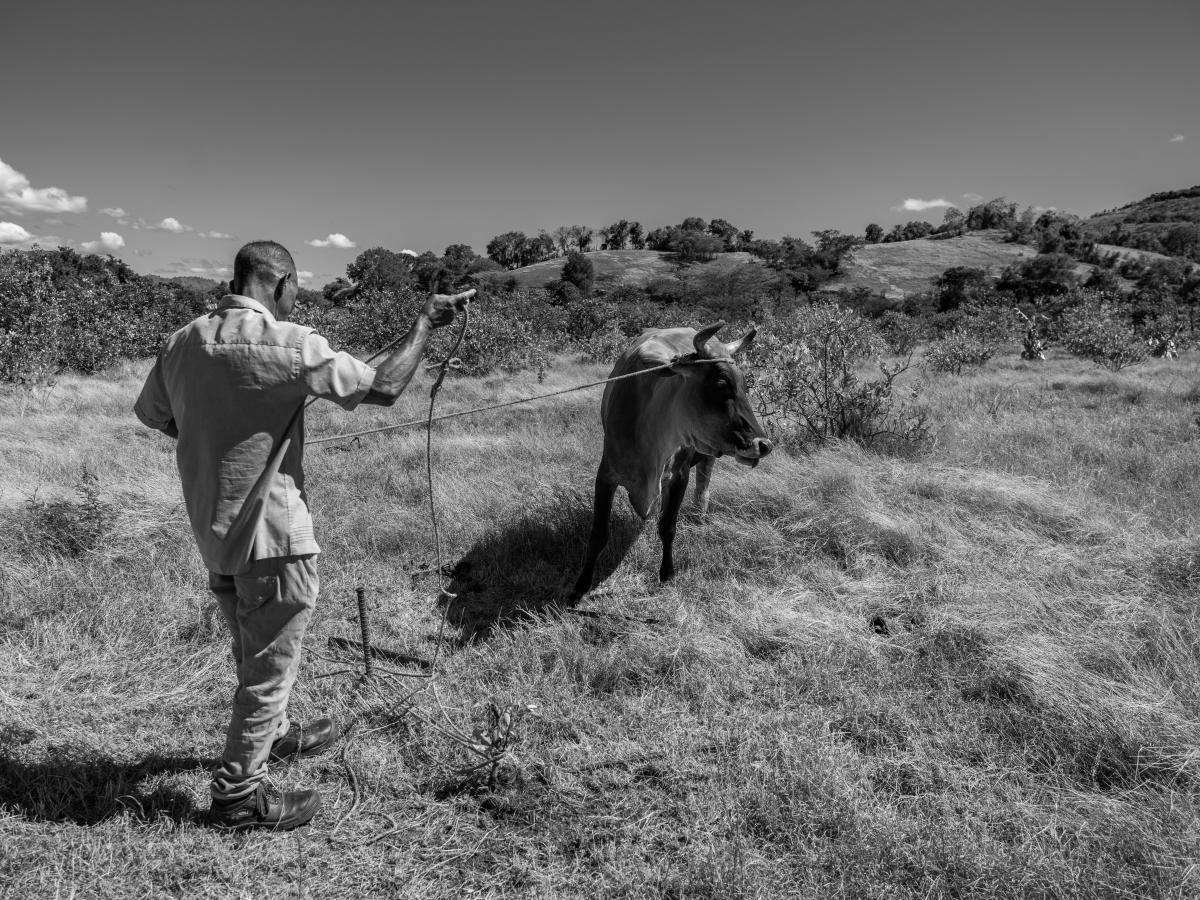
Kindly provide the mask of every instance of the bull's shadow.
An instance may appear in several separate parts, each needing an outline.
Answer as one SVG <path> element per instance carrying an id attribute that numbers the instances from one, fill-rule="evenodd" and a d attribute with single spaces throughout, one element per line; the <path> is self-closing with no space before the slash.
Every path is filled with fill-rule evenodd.
<path id="1" fill-rule="evenodd" d="M 523 510 L 489 529 L 453 567 L 450 591 L 456 595 L 447 613 L 448 621 L 460 628 L 463 642 L 486 638 L 494 628 L 524 618 L 548 614 L 575 605 L 569 596 L 581 567 L 592 522 L 592 498 L 573 491 L 561 491 L 556 501 Z M 598 587 L 617 569 L 644 526 L 627 504 L 614 503 L 609 544 L 597 564 L 594 586 Z"/>
<path id="2" fill-rule="evenodd" d="M 160 775 L 211 769 L 218 761 L 191 756 L 176 757 L 153 754 L 136 761 L 118 761 L 94 749 L 72 746 L 47 746 L 28 758 L 15 743 L 6 741 L 8 729 L 0 729 L 0 806 L 18 811 L 30 820 L 91 825 L 118 816 L 131 814 L 140 821 L 153 821 L 161 817 L 180 822 L 193 820 L 199 815 L 191 794 L 156 778 Z"/>

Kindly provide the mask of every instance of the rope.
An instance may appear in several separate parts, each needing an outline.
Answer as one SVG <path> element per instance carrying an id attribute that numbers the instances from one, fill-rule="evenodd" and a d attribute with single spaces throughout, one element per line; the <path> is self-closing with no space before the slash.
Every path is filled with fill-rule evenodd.
<path id="1" fill-rule="evenodd" d="M 681 363 L 677 358 L 661 365 L 572 387 L 519 399 L 469 409 L 434 417 L 433 416 L 370 429 L 312 438 L 306 440 L 306 446 L 390 431 L 423 424 L 431 425 L 433 423 L 532 402 L 611 383 L 633 378 L 674 367 Z M 687 360 L 686 365 L 722 362 L 719 358 Z M 444 367 L 437 382 L 439 386 L 445 372 Z"/>

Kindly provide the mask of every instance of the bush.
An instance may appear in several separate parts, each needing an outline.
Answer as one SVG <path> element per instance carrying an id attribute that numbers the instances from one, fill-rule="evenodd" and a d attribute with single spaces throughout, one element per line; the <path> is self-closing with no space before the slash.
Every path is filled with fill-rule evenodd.
<path id="1" fill-rule="evenodd" d="M 955 331 L 948 336 L 931 344 L 927 350 L 922 364 L 928 371 L 958 375 L 967 366 L 975 367 L 982 366 L 994 355 L 996 348 L 977 336 L 961 331 Z"/>
<path id="2" fill-rule="evenodd" d="M 570 251 L 567 255 L 566 261 L 561 271 L 561 281 L 565 284 L 571 284 L 582 294 L 586 295 L 591 292 L 594 279 L 594 267 L 591 261 L 583 253 L 576 251 Z"/>
<path id="3" fill-rule="evenodd" d="M 1103 295 L 1066 311 L 1059 321 L 1060 340 L 1068 351 L 1114 372 L 1144 361 L 1149 351 L 1145 341 L 1140 338 L 1112 298 Z"/>
<path id="4" fill-rule="evenodd" d="M 895 380 L 909 368 L 909 357 L 890 365 L 880 359 L 886 345 L 871 323 L 850 310 L 840 308 L 834 303 L 822 303 L 802 310 L 779 329 L 761 336 L 752 347 L 747 365 L 747 380 L 763 423 L 777 436 L 796 440 L 801 446 L 818 445 L 837 439 L 851 440 L 864 446 L 908 455 L 926 448 L 931 433 L 925 412 L 911 403 L 901 403 L 895 395 Z M 879 368 L 880 378 L 862 378 L 857 369 L 871 362 Z M 910 399 L 915 400 L 918 392 L 913 388 Z"/>
<path id="5" fill-rule="evenodd" d="M 1015 339 L 1016 326 L 1011 309 L 998 306 L 985 307 L 969 305 L 956 311 L 956 324 L 947 336 L 931 344 L 925 355 L 923 365 L 928 371 L 960 374 L 964 367 L 981 366 L 989 360 L 1006 344 Z"/>
<path id="6" fill-rule="evenodd" d="M 97 476 L 84 466 L 76 486 L 79 501 L 68 500 L 42 501 L 33 496 L 26 501 L 28 521 L 23 537 L 31 539 L 43 549 L 65 556 L 78 557 L 94 549 L 112 528 L 116 515 L 112 505 L 100 499 Z"/>

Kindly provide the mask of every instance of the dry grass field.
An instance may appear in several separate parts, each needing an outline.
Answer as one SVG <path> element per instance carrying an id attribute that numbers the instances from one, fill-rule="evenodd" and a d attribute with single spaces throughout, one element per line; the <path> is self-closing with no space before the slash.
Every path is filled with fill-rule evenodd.
<path id="1" fill-rule="evenodd" d="M 434 434 L 437 499 L 456 592 L 435 682 L 380 679 L 359 691 L 351 674 L 317 678 L 345 666 L 309 655 L 292 704 L 296 718 L 329 713 L 356 726 L 343 752 L 272 771 L 277 785 L 319 787 L 326 807 L 311 827 L 289 834 L 222 835 L 200 823 L 233 685 L 226 641 L 186 526 L 169 440 L 140 426 L 130 412 L 146 363 L 91 379 L 65 378 L 50 392 L 0 394 L 0 897 L 1166 897 L 1200 896 L 1200 356 L 1111 374 L 1060 355 L 1038 365 L 1007 356 L 970 375 L 932 377 L 923 395 L 942 427 L 928 456 L 904 461 L 838 445 L 809 455 L 780 450 L 753 471 L 719 462 L 707 521 L 681 520 L 676 582 L 657 584 L 658 536 L 640 527 L 623 501 L 600 584 L 574 614 L 560 606 L 583 551 L 599 437 L 597 390 L 443 424 Z M 308 450 L 309 489 L 322 545 L 322 599 L 307 646 L 326 657 L 328 637 L 357 637 L 353 590 L 365 586 L 380 646 L 430 657 L 441 612 L 425 503 L 422 430 L 417 429 Z M 446 411 L 602 378 L 603 369 L 560 359 L 542 385 L 531 376 L 449 381 L 441 396 Z M 446 735 L 485 726 L 490 704 L 537 707 L 516 724 L 498 780 L 463 771 L 478 759 Z M 417 385 L 395 410 L 313 408 L 309 435 L 420 416 L 425 394 Z"/>

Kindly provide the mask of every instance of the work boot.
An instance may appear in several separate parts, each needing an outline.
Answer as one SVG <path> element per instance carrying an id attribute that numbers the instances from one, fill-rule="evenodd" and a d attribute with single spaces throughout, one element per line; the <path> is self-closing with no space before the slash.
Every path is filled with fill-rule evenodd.
<path id="1" fill-rule="evenodd" d="M 328 750 L 341 736 L 340 731 L 335 722 L 328 718 L 323 718 L 301 725 L 293 724 L 285 734 L 274 741 L 270 753 L 270 760 L 274 762 L 283 762 L 295 757 L 300 758 L 318 755 Z"/>
<path id="2" fill-rule="evenodd" d="M 285 831 L 307 824 L 321 807 L 320 795 L 314 790 L 305 790 L 281 793 L 273 789 L 269 791 L 265 783 L 259 783 L 254 791 L 245 797 L 232 800 L 213 799 L 209 815 L 211 823 L 219 828 L 233 830 L 260 828 Z"/>

